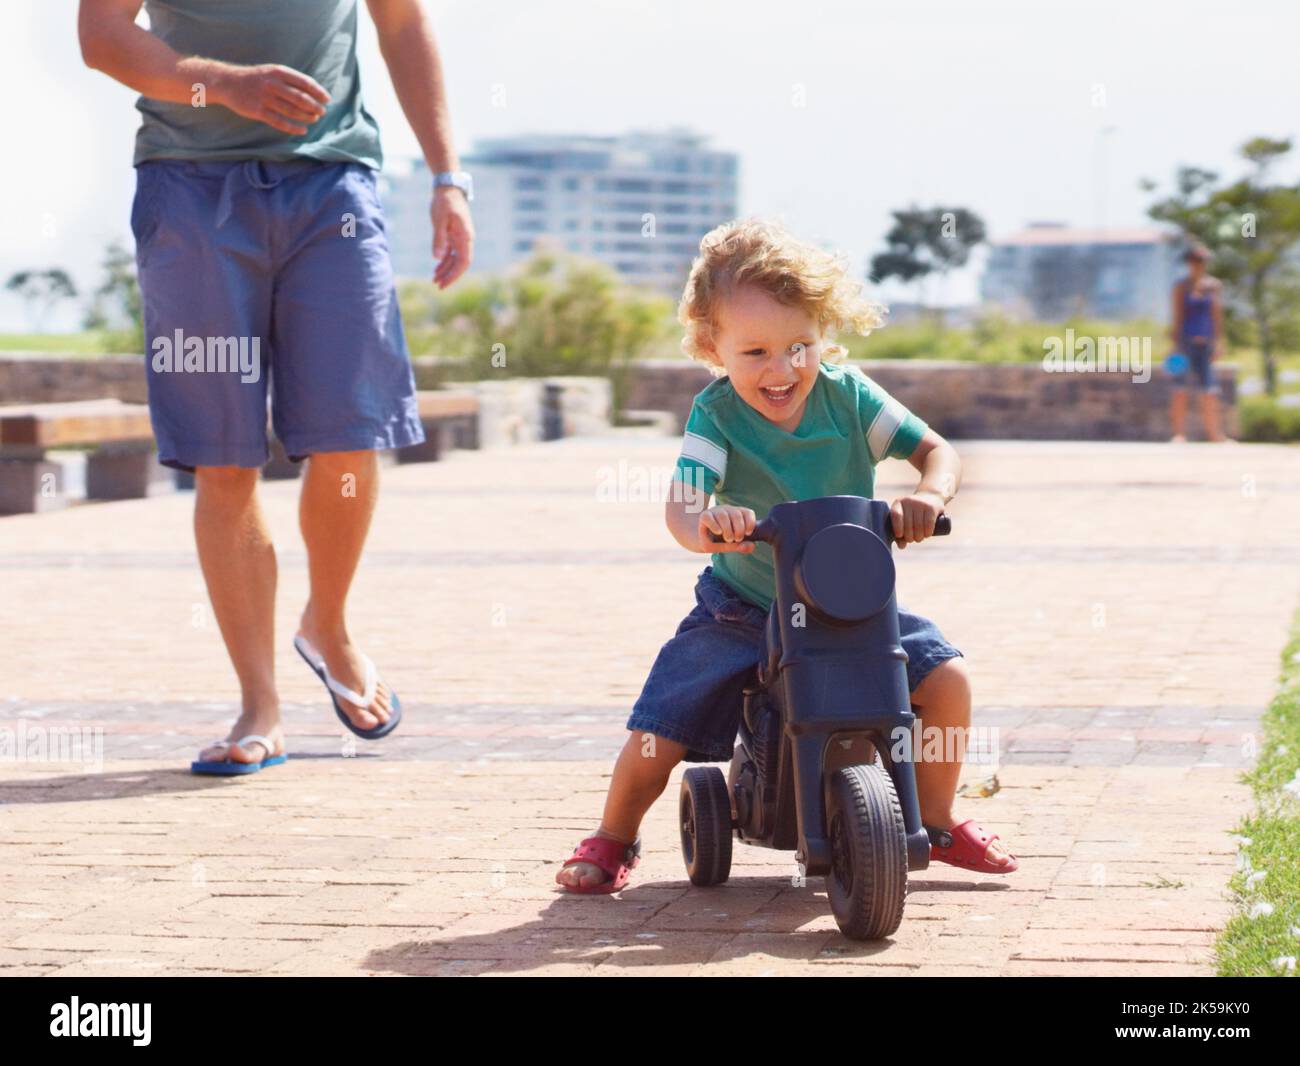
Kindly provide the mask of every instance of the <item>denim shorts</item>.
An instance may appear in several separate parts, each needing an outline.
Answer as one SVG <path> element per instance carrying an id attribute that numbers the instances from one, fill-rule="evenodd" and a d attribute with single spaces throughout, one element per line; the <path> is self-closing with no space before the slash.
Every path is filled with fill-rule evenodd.
<path id="1" fill-rule="evenodd" d="M 317 452 L 395 448 L 424 441 L 411 365 L 400 318 L 384 220 L 372 169 L 362 164 L 247 159 L 234 161 L 153 160 L 139 163 L 131 218 L 143 308 L 149 405 L 161 463 L 183 469 L 212 465 L 258 467 L 268 460 L 268 405 L 276 437 L 295 461 Z"/>
<path id="2" fill-rule="evenodd" d="M 626 725 L 629 730 L 659 736 L 687 746 L 686 762 L 714 762 L 730 760 L 743 711 L 743 688 L 754 679 L 756 669 L 764 654 L 764 628 L 768 611 L 746 600 L 705 567 L 695 588 L 696 606 L 661 649 Z M 909 659 L 906 668 L 909 691 L 914 691 L 934 667 L 946 659 L 963 656 L 931 621 L 898 607 L 901 644 Z"/>
<path id="3" fill-rule="evenodd" d="M 1217 386 L 1214 380 L 1212 362 L 1212 342 L 1208 340 L 1184 340 L 1181 348 L 1187 359 L 1187 366 L 1183 371 L 1173 376 L 1174 387 L 1181 389 L 1186 388 L 1189 374 L 1195 378 L 1195 390 L 1207 393 L 1217 392 Z"/>

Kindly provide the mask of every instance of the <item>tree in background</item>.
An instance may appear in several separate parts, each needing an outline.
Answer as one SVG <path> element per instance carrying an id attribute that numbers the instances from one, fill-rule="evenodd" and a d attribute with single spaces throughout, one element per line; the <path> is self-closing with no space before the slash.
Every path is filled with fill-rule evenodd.
<path id="1" fill-rule="evenodd" d="M 664 295 L 626 285 L 610 267 L 593 260 L 542 248 L 507 274 L 488 277 L 470 277 L 447 293 L 432 291 L 426 283 L 408 283 L 400 289 L 403 316 L 412 353 L 437 355 L 448 377 L 483 379 L 512 376 L 591 375 L 612 377 L 617 391 L 622 370 L 654 344 L 666 340 L 673 323 L 673 303 Z"/>
<path id="2" fill-rule="evenodd" d="M 135 257 L 117 240 L 113 240 L 106 248 L 102 265 L 104 280 L 96 290 L 83 319 L 83 328 L 109 331 L 115 321 L 126 321 L 130 332 L 119 347 L 132 351 L 142 351 L 144 346 L 141 298 L 135 268 Z"/>
<path id="3" fill-rule="evenodd" d="M 972 249 L 986 239 L 986 229 L 981 219 L 966 208 L 935 207 L 926 209 L 915 207 L 893 212 L 894 224 L 886 236 L 887 250 L 872 257 L 869 274 L 872 281 L 878 283 L 894 277 L 905 283 L 920 282 L 921 304 L 925 304 L 925 280 L 936 272 L 942 281 L 951 269 L 966 265 Z M 941 326 L 943 317 L 941 308 L 936 317 Z"/>
<path id="4" fill-rule="evenodd" d="M 1277 393 L 1276 349 L 1300 347 L 1300 185 L 1271 184 L 1268 172 L 1272 164 L 1290 152 L 1293 143 L 1260 137 L 1246 142 L 1238 152 L 1252 167 L 1249 174 L 1230 184 L 1217 188 L 1218 174 L 1197 167 L 1180 167 L 1175 178 L 1176 191 L 1148 208 L 1149 217 L 1177 225 L 1184 234 L 1206 245 L 1213 256 L 1212 273 L 1225 283 L 1225 320 L 1233 341 L 1258 345 L 1261 356 L 1266 390 L 1271 396 Z M 1148 193 L 1158 186 L 1146 178 L 1139 185 Z"/>
<path id="5" fill-rule="evenodd" d="M 37 332 L 44 332 L 45 322 L 49 314 L 60 301 L 76 297 L 77 290 L 69 275 L 63 269 L 53 268 L 40 271 L 31 270 L 15 272 L 7 281 L 6 288 L 19 296 L 27 306 L 28 316 Z"/>

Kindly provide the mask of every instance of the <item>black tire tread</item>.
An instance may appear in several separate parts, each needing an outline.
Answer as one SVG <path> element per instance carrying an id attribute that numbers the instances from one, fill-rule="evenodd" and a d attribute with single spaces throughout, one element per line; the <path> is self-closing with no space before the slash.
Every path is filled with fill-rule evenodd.
<path id="1" fill-rule="evenodd" d="M 831 778 L 827 825 L 836 807 L 844 812 L 847 832 L 854 838 L 854 853 L 867 860 L 857 864 L 853 892 L 847 898 L 842 894 L 833 872 L 827 875 L 827 891 L 837 923 L 846 937 L 865 940 L 879 939 L 892 935 L 901 923 L 905 901 L 908 869 L 905 826 L 892 778 L 878 765 L 857 765 L 838 769 Z"/>
<path id="2" fill-rule="evenodd" d="M 690 767 L 683 778 L 679 804 L 691 803 L 694 811 L 694 846 L 688 850 L 683 827 L 683 852 L 690 881 L 697 886 L 709 886 L 724 883 L 730 876 L 733 835 L 729 789 L 725 778 L 718 767 Z"/>

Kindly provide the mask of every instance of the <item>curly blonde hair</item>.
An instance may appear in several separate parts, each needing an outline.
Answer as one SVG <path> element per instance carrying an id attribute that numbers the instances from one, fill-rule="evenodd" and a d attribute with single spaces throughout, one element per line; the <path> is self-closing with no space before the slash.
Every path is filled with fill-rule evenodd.
<path id="1" fill-rule="evenodd" d="M 694 260 L 678 309 L 678 321 L 687 329 L 680 346 L 686 355 L 709 366 L 716 376 L 724 373 L 713 349 L 718 304 L 741 286 L 753 286 L 784 305 L 802 307 L 815 318 L 825 336 L 847 329 L 864 336 L 883 324 L 887 308 L 866 298 L 864 284 L 850 277 L 846 257 L 819 249 L 794 237 L 779 223 L 769 219 L 749 218 L 721 224 L 702 237 L 699 254 Z M 844 347 L 834 342 L 823 350 L 822 359 L 832 362 L 841 361 L 848 353 Z"/>

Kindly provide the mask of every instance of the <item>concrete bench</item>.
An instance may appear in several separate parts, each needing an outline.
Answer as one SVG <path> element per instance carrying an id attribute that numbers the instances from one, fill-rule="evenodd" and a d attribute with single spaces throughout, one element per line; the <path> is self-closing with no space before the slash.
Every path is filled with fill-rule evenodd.
<path id="1" fill-rule="evenodd" d="M 477 396 L 468 390 L 422 390 L 417 392 L 417 410 L 427 437 L 424 443 L 381 453 L 381 463 L 391 454 L 397 463 L 408 463 L 436 461 L 442 453 L 452 448 L 477 448 L 479 407 Z M 301 476 L 302 464 L 290 461 L 281 442 L 269 431 L 270 459 L 263 469 L 262 478 L 269 480 L 291 480 Z"/>
<path id="2" fill-rule="evenodd" d="M 466 390 L 421 390 L 416 393 L 419 416 L 425 431 L 426 442 L 396 450 L 398 463 L 424 462 L 435 461 L 446 451 L 452 448 L 475 449 L 479 447 L 479 400 L 473 392 Z"/>
<path id="3" fill-rule="evenodd" d="M 127 499 L 148 496 L 151 485 L 170 476 L 154 459 L 154 443 L 148 407 L 110 399 L 74 402 L 0 406 L 0 514 L 37 513 L 66 505 L 61 465 L 46 457 L 49 450 L 67 447 L 91 447 L 86 464 L 86 494 L 88 499 Z"/>

